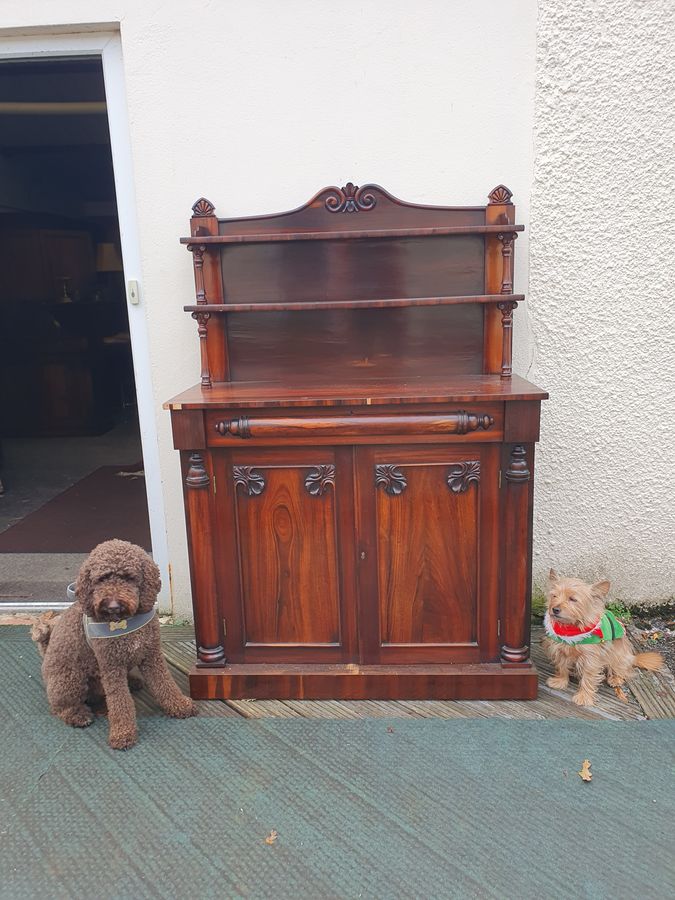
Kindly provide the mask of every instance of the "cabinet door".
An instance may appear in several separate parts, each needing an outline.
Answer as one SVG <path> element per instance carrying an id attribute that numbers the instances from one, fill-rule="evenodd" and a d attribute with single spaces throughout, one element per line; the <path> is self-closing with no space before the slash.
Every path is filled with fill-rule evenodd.
<path id="1" fill-rule="evenodd" d="M 364 448 L 358 451 L 358 501 L 361 661 L 374 663 L 475 662 L 497 657 L 497 591 L 498 561 L 497 542 L 498 450 L 493 446 L 468 444 L 459 446 Z"/>
<path id="2" fill-rule="evenodd" d="M 315 450 L 288 448 L 217 453 L 219 517 L 231 522 L 230 534 L 223 534 L 220 550 L 222 594 L 226 632 L 226 654 L 231 661 L 339 662 L 354 659 L 355 650 L 352 472 L 350 451 L 322 448 Z M 340 531 L 341 521 L 348 534 L 346 545 Z M 351 594 L 351 608 L 344 601 L 345 593 Z M 221 482 L 225 482 L 226 490 L 221 492 Z"/>

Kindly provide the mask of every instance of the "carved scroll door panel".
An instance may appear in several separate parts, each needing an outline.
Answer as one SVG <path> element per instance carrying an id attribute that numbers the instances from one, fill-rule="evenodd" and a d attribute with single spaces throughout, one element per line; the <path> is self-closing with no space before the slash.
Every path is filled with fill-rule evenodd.
<path id="1" fill-rule="evenodd" d="M 352 659 L 354 624 L 343 602 L 344 582 L 354 567 L 340 561 L 340 514 L 349 518 L 351 508 L 351 464 L 341 465 L 343 452 L 324 449 L 255 450 L 232 453 L 225 468 L 233 503 L 237 579 L 230 579 L 224 589 L 226 630 L 234 629 L 226 643 L 232 661 L 338 662 Z M 338 496 L 342 483 L 348 488 L 345 496 Z M 227 580 L 227 560 L 220 575 Z"/>
<path id="2" fill-rule="evenodd" d="M 466 445 L 460 448 L 439 446 L 366 449 L 359 452 L 359 531 L 361 538 L 359 572 L 363 661 L 376 663 L 475 662 L 496 656 L 498 453 L 487 445 Z"/>

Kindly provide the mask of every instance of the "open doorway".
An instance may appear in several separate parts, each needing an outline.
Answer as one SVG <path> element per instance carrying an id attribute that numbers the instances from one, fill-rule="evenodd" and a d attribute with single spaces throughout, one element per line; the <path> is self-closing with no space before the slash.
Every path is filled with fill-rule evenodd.
<path id="1" fill-rule="evenodd" d="M 144 474 L 103 73 L 100 57 L 5 61 L 0 68 L 0 385 L 0 605 L 61 602 L 84 557 L 99 541 L 118 536 L 151 549 Z"/>

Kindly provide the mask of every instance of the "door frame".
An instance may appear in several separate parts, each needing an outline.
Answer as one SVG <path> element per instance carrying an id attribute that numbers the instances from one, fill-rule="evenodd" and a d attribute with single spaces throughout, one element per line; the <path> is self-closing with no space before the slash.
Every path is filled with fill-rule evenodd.
<path id="1" fill-rule="evenodd" d="M 169 572 L 165 507 L 160 474 L 159 448 L 151 374 L 148 332 L 144 304 L 140 242 L 139 234 L 121 38 L 116 25 L 109 30 L 57 34 L 33 31 L 22 36 L 3 36 L 0 30 L 0 60 L 31 60 L 62 57 L 87 56 L 99 57 L 102 62 L 123 263 L 126 291 L 131 280 L 139 283 L 140 304 L 131 305 L 126 296 L 136 389 L 153 557 L 160 569 L 163 587 L 159 597 L 160 606 L 172 607 Z M 49 604 L 50 608 L 68 605 L 64 600 L 63 604 Z M 23 604 L 12 604 L 14 608 Z"/>

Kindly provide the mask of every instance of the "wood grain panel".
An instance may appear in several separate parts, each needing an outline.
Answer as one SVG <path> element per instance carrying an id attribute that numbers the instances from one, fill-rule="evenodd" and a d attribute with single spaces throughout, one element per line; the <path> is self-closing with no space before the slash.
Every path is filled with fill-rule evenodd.
<path id="1" fill-rule="evenodd" d="M 484 239 L 480 234 L 418 238 L 364 239 L 356 242 L 335 241 L 252 244 L 238 244 L 209 252 L 222 254 L 223 292 L 225 302 L 237 303 L 309 301 L 482 294 L 484 283 Z"/>
<path id="2" fill-rule="evenodd" d="M 340 631 L 334 486 L 329 486 L 320 496 L 312 495 L 305 486 L 305 480 L 315 467 L 254 467 L 265 481 L 261 494 L 249 496 L 242 485 L 236 492 L 236 505 L 246 645 L 291 644 L 339 644 Z"/>
<path id="3" fill-rule="evenodd" d="M 480 304 L 464 306 L 398 308 L 385 311 L 374 309 L 289 312 L 241 313 L 228 315 L 231 376 L 236 381 L 244 381 L 291 378 L 297 374 L 300 359 L 305 384 L 327 376 L 337 381 L 350 377 L 407 379 L 417 377 L 457 374 L 480 374 L 483 339 L 483 317 Z"/>
<path id="4" fill-rule="evenodd" d="M 378 573 L 381 639 L 383 644 L 448 644 L 476 642 L 477 563 L 478 557 L 478 489 L 473 483 L 460 493 L 452 493 L 447 484 L 448 463 L 433 464 L 400 467 L 408 485 L 399 496 L 391 496 L 382 489 L 377 490 L 376 510 L 378 537 Z"/>

